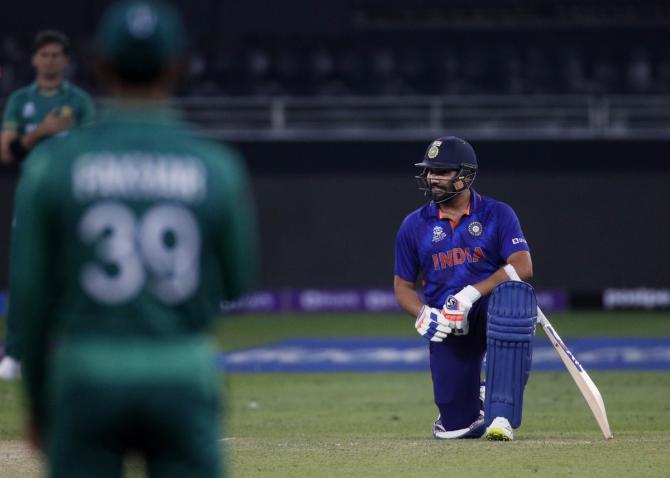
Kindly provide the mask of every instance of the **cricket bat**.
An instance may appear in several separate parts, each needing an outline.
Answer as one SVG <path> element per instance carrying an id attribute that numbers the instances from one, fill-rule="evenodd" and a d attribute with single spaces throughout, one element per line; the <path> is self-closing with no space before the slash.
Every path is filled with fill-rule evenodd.
<path id="1" fill-rule="evenodd" d="M 538 306 L 537 312 L 538 316 L 538 321 L 541 325 L 550 341 L 557 352 L 587 403 L 599 426 L 605 438 L 610 439 L 613 437 L 609 424 L 603 399 L 597 387 L 586 371 L 564 343 L 554 328 Z M 521 280 L 513 266 L 507 264 L 504 268 L 510 278 L 517 281 Z"/>

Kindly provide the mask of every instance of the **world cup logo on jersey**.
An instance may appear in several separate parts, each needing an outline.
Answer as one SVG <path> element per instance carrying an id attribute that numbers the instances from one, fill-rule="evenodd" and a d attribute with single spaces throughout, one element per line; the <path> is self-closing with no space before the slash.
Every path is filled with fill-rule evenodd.
<path id="1" fill-rule="evenodd" d="M 446 234 L 441 226 L 436 226 L 433 228 L 433 232 L 432 243 L 436 243 L 442 240 L 446 237 Z"/>
<path id="2" fill-rule="evenodd" d="M 29 118 L 35 116 L 36 112 L 36 108 L 34 103 L 32 102 L 27 102 L 23 107 L 22 113 L 22 117 L 25 118 Z"/>

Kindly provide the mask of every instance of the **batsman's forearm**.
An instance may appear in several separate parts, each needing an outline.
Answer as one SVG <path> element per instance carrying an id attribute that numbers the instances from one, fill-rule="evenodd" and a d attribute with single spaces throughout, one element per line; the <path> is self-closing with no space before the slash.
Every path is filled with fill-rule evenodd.
<path id="1" fill-rule="evenodd" d="M 531 279 L 533 275 L 532 262 L 530 254 L 526 251 L 519 251 L 509 256 L 508 260 L 508 264 L 512 266 L 520 278 L 515 280 L 522 280 L 527 281 Z M 510 279 L 510 277 L 503 267 L 483 281 L 472 285 L 483 295 L 488 295 L 497 285 Z"/>
<path id="2" fill-rule="evenodd" d="M 486 279 L 480 282 L 473 285 L 480 293 L 483 296 L 487 295 L 492 292 L 495 287 L 501 283 L 508 280 L 508 276 L 503 269 L 500 269 L 494 273 Z"/>
<path id="3" fill-rule="evenodd" d="M 415 289 L 411 287 L 402 281 L 399 283 L 397 277 L 394 286 L 395 297 L 398 304 L 402 309 L 415 318 L 419 313 L 424 304 L 419 297 Z"/>
<path id="4" fill-rule="evenodd" d="M 415 292 L 414 297 L 408 295 L 403 297 L 399 297 L 396 293 L 396 299 L 400 307 L 409 314 L 413 317 L 417 317 L 422 308 L 424 304 L 418 297 Z"/>

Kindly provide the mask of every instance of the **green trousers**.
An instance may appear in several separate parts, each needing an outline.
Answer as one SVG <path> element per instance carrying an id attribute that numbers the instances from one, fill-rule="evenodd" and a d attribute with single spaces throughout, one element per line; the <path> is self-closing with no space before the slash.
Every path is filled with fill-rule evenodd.
<path id="1" fill-rule="evenodd" d="M 57 362 L 58 373 L 50 391 L 46 436 L 46 448 L 50 478 L 93 478 L 120 477 L 125 456 L 130 452 L 141 455 L 146 463 L 148 475 L 153 478 L 214 478 L 225 476 L 221 456 L 218 386 L 211 362 L 203 363 L 202 359 L 192 360 L 189 366 L 197 368 L 187 375 L 176 363 L 169 364 L 176 354 L 162 361 L 159 357 L 145 355 L 143 360 L 161 366 L 162 373 L 158 376 L 145 375 L 139 366 L 122 380 L 117 374 L 118 362 L 128 361 L 127 366 L 136 360 L 131 353 L 119 356 L 115 364 L 105 368 L 102 359 L 106 352 L 103 345 L 95 354 L 87 353 L 88 347 L 66 351 Z M 87 364 L 97 363 L 97 374 L 85 365 L 78 370 L 72 365 L 81 351 L 91 360 Z M 181 366 L 189 360 L 180 360 Z"/>

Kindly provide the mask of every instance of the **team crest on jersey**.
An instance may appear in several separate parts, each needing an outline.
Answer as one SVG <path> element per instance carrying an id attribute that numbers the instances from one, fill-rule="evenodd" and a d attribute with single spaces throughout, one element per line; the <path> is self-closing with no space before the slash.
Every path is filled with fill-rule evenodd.
<path id="1" fill-rule="evenodd" d="M 433 229 L 433 234 L 432 243 L 436 243 L 442 240 L 446 237 L 446 234 L 441 226 L 435 226 Z"/>
<path id="2" fill-rule="evenodd" d="M 434 141 L 429 149 L 427 155 L 429 159 L 433 159 L 438 156 L 439 152 L 439 147 L 441 146 L 442 142 L 443 141 Z"/>
<path id="3" fill-rule="evenodd" d="M 477 237 L 481 235 L 483 231 L 483 227 L 481 223 L 477 221 L 473 221 L 475 222 L 470 223 L 468 227 L 468 232 L 473 236 Z"/>
<path id="4" fill-rule="evenodd" d="M 36 111 L 35 104 L 32 102 L 28 102 L 23 106 L 22 115 L 25 118 L 33 117 L 35 115 Z"/>

